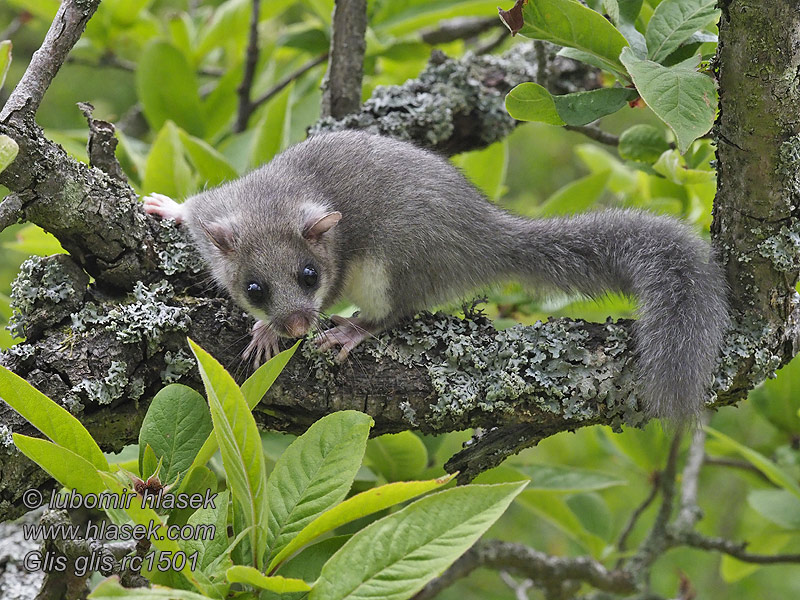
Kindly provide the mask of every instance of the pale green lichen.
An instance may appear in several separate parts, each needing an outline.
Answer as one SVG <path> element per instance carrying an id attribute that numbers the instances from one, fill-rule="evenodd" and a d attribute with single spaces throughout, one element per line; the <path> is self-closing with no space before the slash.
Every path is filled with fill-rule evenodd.
<path id="1" fill-rule="evenodd" d="M 747 317 L 737 321 L 733 328 L 729 330 L 723 343 L 722 353 L 715 372 L 715 378 L 712 390 L 717 392 L 729 389 L 733 386 L 736 376 L 739 372 L 743 363 L 752 360 L 752 365 L 747 371 L 747 379 L 751 387 L 758 385 L 766 379 L 774 376 L 782 361 L 781 356 L 769 350 L 774 341 L 775 332 L 770 324 L 765 320 L 751 313 Z"/>
<path id="2" fill-rule="evenodd" d="M 127 365 L 124 361 L 112 361 L 107 375 L 101 380 L 94 380 L 84 379 L 70 389 L 66 396 L 73 401 L 85 396 L 93 403 L 100 405 L 106 405 L 122 397 L 128 384 Z"/>
<path id="3" fill-rule="evenodd" d="M 14 447 L 12 435 L 12 430 L 6 425 L 0 423 L 0 446 L 6 448 L 10 448 Z"/>
<path id="4" fill-rule="evenodd" d="M 172 288 L 166 280 L 147 287 L 141 282 L 137 282 L 133 294 L 133 301 L 118 305 L 108 310 L 89 302 L 78 312 L 72 315 L 73 332 L 84 333 L 92 327 L 99 326 L 114 333 L 116 339 L 122 343 L 135 343 L 146 342 L 148 350 L 148 357 L 158 351 L 165 334 L 179 331 L 184 332 L 188 330 L 190 319 L 183 308 L 168 305 L 165 300 L 173 296 Z"/>
<path id="5" fill-rule="evenodd" d="M 782 272 L 797 272 L 800 268 L 800 222 L 792 221 L 791 227 L 782 226 L 778 232 L 762 241 L 758 246 L 758 251 L 760 255 L 770 260 L 775 269 Z"/>
<path id="6" fill-rule="evenodd" d="M 601 350 L 590 352 L 586 347 L 589 335 L 582 322 L 559 319 L 526 327 L 518 326 L 496 332 L 490 340 L 476 334 L 480 326 L 474 321 L 438 314 L 420 318 L 393 334 L 392 339 L 381 335 L 379 344 L 369 346 L 368 352 L 378 358 L 385 355 L 413 368 L 415 364 L 426 363 L 429 380 L 439 400 L 432 408 L 434 421 L 461 420 L 475 410 L 510 414 L 518 411 L 521 397 L 540 410 L 578 421 L 596 418 L 600 402 L 615 425 L 624 422 L 637 425 L 645 420 L 637 407 L 633 370 L 622 368 L 628 363 L 615 358 L 628 350 L 628 334 L 625 328 L 608 320 L 605 326 L 608 341 Z"/>
<path id="7" fill-rule="evenodd" d="M 166 367 L 160 374 L 162 382 L 166 384 L 176 382 L 184 375 L 192 370 L 195 366 L 195 360 L 190 354 L 182 349 L 174 354 L 168 350 L 165 354 L 164 359 Z"/>
<path id="8" fill-rule="evenodd" d="M 73 299 L 76 295 L 75 283 L 73 275 L 66 267 L 63 262 L 46 257 L 33 256 L 23 262 L 17 275 L 11 285 L 11 306 L 13 313 L 8 322 L 7 328 L 14 337 L 20 338 L 24 337 L 31 324 L 31 318 L 36 308 L 46 305 L 54 305 Z"/>
<path id="9" fill-rule="evenodd" d="M 165 274 L 170 275 L 181 272 L 198 273 L 202 272 L 204 268 L 202 260 L 190 240 L 186 232 L 178 227 L 173 219 L 161 219 L 157 232 L 158 240 L 164 243 L 165 248 L 158 252 L 159 266 Z"/>

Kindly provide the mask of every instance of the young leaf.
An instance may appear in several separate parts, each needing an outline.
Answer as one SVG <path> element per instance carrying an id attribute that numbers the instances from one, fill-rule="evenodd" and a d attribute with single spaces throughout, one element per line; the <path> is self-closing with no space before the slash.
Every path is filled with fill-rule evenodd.
<path id="1" fill-rule="evenodd" d="M 201 526 L 214 526 L 214 536 L 210 539 L 188 539 L 180 542 L 186 554 L 190 555 L 197 551 L 197 564 L 200 569 L 205 571 L 207 567 L 226 551 L 229 544 L 227 534 L 227 521 L 229 494 L 227 490 L 218 494 L 214 503 L 215 507 L 201 507 L 188 517 L 187 523 L 197 532 Z M 170 524 L 174 524 L 173 519 L 170 517 Z"/>
<path id="2" fill-rule="evenodd" d="M 148 539 L 155 548 L 164 552 L 170 552 L 172 557 L 181 550 L 177 542 L 169 538 L 165 526 L 156 512 L 148 506 L 143 506 L 141 496 L 133 494 L 129 506 L 123 510 L 134 523 L 144 526 L 148 531 L 152 531 L 154 535 Z M 100 477 L 111 492 L 121 496 L 132 493 L 124 487 L 111 473 L 99 472 Z M 180 571 L 189 581 L 202 591 L 205 586 L 191 570 L 191 564 L 188 560 Z"/>
<path id="3" fill-rule="evenodd" d="M 226 576 L 229 582 L 236 583 L 243 583 L 276 593 L 280 594 L 309 591 L 312 587 L 303 580 L 286 578 L 281 576 L 266 576 L 258 570 L 248 566 L 243 566 L 237 565 L 227 569 Z"/>
<path id="4" fill-rule="evenodd" d="M 64 487 L 74 489 L 82 494 L 99 494 L 107 488 L 98 474 L 98 470 L 85 459 L 68 449 L 46 440 L 14 433 L 12 436 L 14 443 L 20 451 L 46 471 Z"/>
<path id="5" fill-rule="evenodd" d="M 62 407 L 43 394 L 25 380 L 0 365 L 0 397 L 28 421 L 57 444 L 73 452 L 86 460 L 99 470 L 109 470 L 108 462 L 97 444 L 78 419 Z"/>
<path id="6" fill-rule="evenodd" d="M 419 437 L 409 430 L 395 434 L 387 434 L 370 440 L 367 445 L 366 455 L 373 469 L 388 481 L 402 481 L 419 478 L 428 463 L 428 456 L 426 447 Z"/>
<path id="7" fill-rule="evenodd" d="M 370 416 L 356 411 L 341 411 L 324 417 L 315 423 L 301 436 L 292 443 L 277 461 L 267 484 L 269 502 L 268 545 L 271 558 L 281 551 L 296 534 L 315 518 L 344 499 L 361 464 L 370 428 L 373 422 Z"/>
<path id="8" fill-rule="evenodd" d="M 9 40 L 0 41 L 0 90 L 3 86 L 12 60 L 12 42 Z M 2 164 L 0 161 L 0 172 L 2 169 Z"/>
<path id="9" fill-rule="evenodd" d="M 676 136 L 680 152 L 684 153 L 692 142 L 709 131 L 713 124 L 717 106 L 717 98 L 713 80 L 682 63 L 672 67 L 665 67 L 651 61 L 638 59 L 629 48 L 621 53 L 620 58 L 630 74 L 641 96 L 657 116 L 670 126 Z"/>
<path id="10" fill-rule="evenodd" d="M 131 600 L 208 600 L 208 596 L 188 591 L 154 585 L 150 587 L 130 588 L 124 588 L 119 582 L 119 577 L 115 575 L 100 582 L 88 597 L 92 600 L 116 600 L 120 598 Z"/>
<path id="11" fill-rule="evenodd" d="M 15 140 L 5 135 L 0 135 L 0 172 L 6 169 L 15 159 L 18 153 L 19 147 Z"/>
<path id="12" fill-rule="evenodd" d="M 555 125 L 569 125 L 578 126 L 587 124 L 609 114 L 613 113 L 626 106 L 629 101 L 636 99 L 638 95 L 636 91 L 628 88 L 603 88 L 589 91 L 553 96 L 543 87 L 535 83 L 528 82 L 520 84 L 510 91 L 506 98 L 506 107 L 510 115 L 516 119 L 526 121 L 540 121 Z"/>
<path id="13" fill-rule="evenodd" d="M 629 43 L 631 48 L 639 58 L 647 58 L 647 47 L 644 35 L 636 29 L 635 24 L 637 18 L 641 10 L 643 0 L 604 0 L 603 4 L 604 10 L 609 16 L 612 22 L 626 39 Z"/>
<path id="14" fill-rule="evenodd" d="M 253 564 L 261 569 L 266 548 L 266 531 L 263 526 L 267 521 L 267 488 L 263 453 L 256 423 L 239 388 L 220 363 L 191 340 L 189 340 L 192 351 L 197 359 L 200 372 L 207 394 L 216 437 L 219 443 L 228 484 L 234 497 L 243 509 L 246 527 L 251 527 L 251 547 Z"/>
<path id="15" fill-rule="evenodd" d="M 634 90 L 627 88 L 616 87 L 612 88 L 603 88 L 587 91 L 553 96 L 557 112 L 566 124 L 576 126 L 585 125 L 602 117 L 616 112 L 638 97 L 638 93 Z"/>
<path id="16" fill-rule="evenodd" d="M 197 82 L 194 71 L 184 55 L 175 47 L 163 40 L 155 39 L 146 45 L 138 62 L 136 73 L 136 82 L 137 96 L 141 102 L 144 114 L 153 130 L 160 130 L 166 121 L 171 120 L 193 135 L 202 137 L 204 132 Z"/>
<path id="17" fill-rule="evenodd" d="M 716 178 L 716 173 L 710 170 L 688 169 L 684 158 L 675 150 L 669 150 L 662 153 L 662 154 L 652 167 L 655 171 L 674 183 L 680 186 L 698 184 L 713 183 Z"/>
<path id="18" fill-rule="evenodd" d="M 338 600 L 357 596 L 363 598 L 371 597 L 389 600 L 404 600 L 411 597 L 429 581 L 440 574 L 462 554 L 500 517 L 511 502 L 528 483 L 527 482 L 488 486 L 474 485 L 459 487 L 430 495 L 415 502 L 400 511 L 373 523 L 353 536 L 325 565 L 309 596 L 309 600 Z"/>
<path id="19" fill-rule="evenodd" d="M 179 132 L 181 141 L 191 161 L 201 178 L 209 187 L 213 187 L 238 177 L 238 173 L 226 158 L 214 148 L 204 141 L 187 133 L 182 128 Z"/>
<path id="20" fill-rule="evenodd" d="M 375 513 L 447 484 L 456 475 L 449 475 L 438 479 L 423 481 L 396 482 L 373 488 L 345 500 L 333 508 L 325 512 L 308 524 L 272 559 L 267 570 L 269 572 L 286 559 L 318 537 L 345 524 Z"/>
<path id="21" fill-rule="evenodd" d="M 719 18 L 720 10 L 716 9 L 717 0 L 663 0 L 656 8 L 648 24 L 645 36 L 648 49 L 648 58 L 655 62 L 661 62 L 697 31 L 714 22 Z"/>
<path id="22" fill-rule="evenodd" d="M 623 159 L 652 164 L 657 161 L 662 154 L 670 148 L 662 130 L 651 125 L 639 124 L 628 128 L 620 137 L 618 151 Z"/>
<path id="23" fill-rule="evenodd" d="M 800 498 L 785 490 L 767 489 L 769 490 L 751 490 L 748 495 L 747 502 L 753 509 L 766 519 L 788 530 L 800 531 Z"/>
<path id="24" fill-rule="evenodd" d="M 566 124 L 559 115 L 552 95 L 541 85 L 531 82 L 527 82 L 518 85 L 507 94 L 505 101 L 506 110 L 515 119 L 522 121 L 536 121 L 561 126 Z"/>
<path id="25" fill-rule="evenodd" d="M 212 420 L 205 399 L 196 391 L 186 386 L 178 384 L 171 384 L 159 391 L 153 399 L 141 426 L 139 438 L 140 462 L 143 458 L 145 446 L 149 445 L 162 462 L 162 468 L 159 476 L 162 482 L 171 482 L 179 475 L 187 472 L 201 446 L 212 430 Z"/>
<path id="26" fill-rule="evenodd" d="M 539 206 L 539 213 L 543 216 L 552 216 L 581 213 L 585 211 L 600 198 L 606 187 L 610 178 L 611 170 L 605 170 L 587 176 L 569 183 L 557 191 Z"/>
<path id="27" fill-rule="evenodd" d="M 791 493 L 798 498 L 800 498 L 800 487 L 792 476 L 786 472 L 773 462 L 755 450 L 743 445 L 726 435 L 710 427 L 706 427 L 706 430 L 720 443 L 726 448 L 736 452 L 758 469 L 771 481 L 776 485 Z"/>
<path id="28" fill-rule="evenodd" d="M 573 0 L 530 0 L 523 8 L 524 25 L 519 33 L 526 37 L 548 41 L 558 45 L 574 48 L 592 54 L 600 60 L 606 69 L 615 72 L 622 70 L 619 58 L 622 49 L 629 46 L 627 40 L 611 23 L 598 13 Z"/>
<path id="29" fill-rule="evenodd" d="M 178 129 L 173 122 L 167 121 L 157 135 L 146 158 L 145 169 L 143 177 L 143 192 L 159 192 L 174 198 L 185 198 L 194 191 L 194 178 L 191 170 L 184 156 L 182 143 L 178 134 Z"/>
<path id="30" fill-rule="evenodd" d="M 272 358 L 256 370 L 244 383 L 240 388 L 249 408 L 251 410 L 258 404 L 299 346 L 300 340 L 295 345 Z M 213 431 L 208 437 L 192 462 L 191 468 L 205 465 L 219 447 Z"/>

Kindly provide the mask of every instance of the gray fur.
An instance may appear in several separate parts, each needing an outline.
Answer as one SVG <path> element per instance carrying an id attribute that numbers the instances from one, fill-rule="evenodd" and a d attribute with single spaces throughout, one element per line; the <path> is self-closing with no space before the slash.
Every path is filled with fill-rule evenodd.
<path id="1" fill-rule="evenodd" d="M 596 295 L 612 290 L 638 296 L 641 313 L 634 330 L 643 396 L 652 415 L 680 420 L 692 419 L 699 413 L 728 320 L 725 280 L 706 243 L 675 219 L 636 211 L 610 210 L 564 218 L 529 220 L 507 213 L 488 202 L 447 160 L 404 142 L 350 130 L 320 135 L 295 146 L 244 177 L 189 199 L 186 221 L 215 275 L 237 301 L 261 318 L 279 319 L 294 310 L 315 311 L 329 307 L 341 294 L 349 275 L 357 287 L 380 284 L 375 265 L 382 267 L 389 285 L 383 302 L 362 298 L 361 313 L 379 329 L 492 282 L 515 279 L 533 286 Z M 302 227 L 313 215 L 332 210 L 342 212 L 342 220 L 315 245 L 302 238 Z M 315 299 L 300 289 L 295 273 L 310 258 L 320 265 L 321 292 Z M 209 242 L 199 223 L 229 225 L 236 243 L 234 252 L 225 253 Z M 271 297 L 264 307 L 251 307 L 242 293 L 246 279 L 255 275 L 270 283 Z"/>

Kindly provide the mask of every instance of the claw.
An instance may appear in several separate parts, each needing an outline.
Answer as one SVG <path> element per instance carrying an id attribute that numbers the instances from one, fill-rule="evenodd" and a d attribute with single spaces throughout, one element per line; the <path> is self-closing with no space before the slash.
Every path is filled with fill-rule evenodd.
<path id="1" fill-rule="evenodd" d="M 177 203 L 166 195 L 153 193 L 143 197 L 143 206 L 146 213 L 157 215 L 163 218 L 175 219 L 176 223 L 182 223 L 184 216 L 184 209 L 183 205 Z"/>
<path id="2" fill-rule="evenodd" d="M 243 353 L 243 359 L 247 361 L 251 360 L 258 366 L 264 363 L 274 356 L 278 354 L 279 350 L 278 345 L 278 338 L 266 322 L 258 320 L 253 327 L 251 334 L 251 341 Z"/>
<path id="3" fill-rule="evenodd" d="M 325 331 L 320 334 L 315 338 L 315 342 L 319 347 L 323 351 L 339 346 L 342 347 L 334 360 L 338 363 L 344 362 L 351 351 L 366 338 L 371 337 L 370 329 L 364 322 L 357 318 L 351 318 L 349 319 L 334 315 L 331 320 L 337 325 Z"/>

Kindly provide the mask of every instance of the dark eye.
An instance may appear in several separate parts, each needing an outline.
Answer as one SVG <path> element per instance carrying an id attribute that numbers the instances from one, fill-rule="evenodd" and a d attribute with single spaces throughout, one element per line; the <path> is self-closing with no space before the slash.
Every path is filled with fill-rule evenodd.
<path id="1" fill-rule="evenodd" d="M 250 302 L 255 305 L 263 304 L 266 298 L 266 293 L 264 287 L 257 282 L 251 281 L 246 286 L 246 294 Z"/>
<path id="2" fill-rule="evenodd" d="M 310 288 L 314 287 L 317 283 L 318 279 L 318 275 L 317 271 L 313 265 L 309 264 L 303 268 L 299 278 L 301 285 Z"/>

